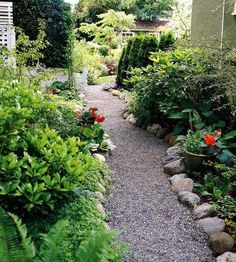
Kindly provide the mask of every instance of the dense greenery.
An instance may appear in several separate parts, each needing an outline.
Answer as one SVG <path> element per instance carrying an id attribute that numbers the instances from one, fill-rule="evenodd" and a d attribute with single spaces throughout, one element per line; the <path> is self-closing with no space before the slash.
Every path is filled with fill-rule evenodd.
<path id="1" fill-rule="evenodd" d="M 44 20 L 46 24 L 46 38 L 48 42 L 48 46 L 43 52 L 44 58 L 40 60 L 48 66 L 53 67 L 66 67 L 69 61 L 71 50 L 71 38 L 73 21 L 71 12 L 70 5 L 64 2 L 64 0 L 20 0 L 14 0 L 14 16 L 13 14 L 15 26 L 20 26 L 31 39 L 37 38 L 39 21 L 40 18 Z"/>
<path id="2" fill-rule="evenodd" d="M 123 86 L 128 89 L 132 88 L 131 84 L 124 85 L 125 81 L 125 79 L 129 79 L 130 73 L 134 68 L 138 68 L 146 66 L 152 63 L 152 62 L 149 58 L 152 52 L 158 51 L 158 41 L 156 37 L 152 36 L 141 35 L 130 39 L 127 45 L 124 49 L 119 61 L 118 69 L 117 82 L 118 86 Z"/>
<path id="3" fill-rule="evenodd" d="M 77 17 L 79 23 L 84 22 L 90 23 L 93 22 L 97 22 L 98 20 L 97 15 L 104 13 L 111 9 L 118 11 L 124 11 L 129 14 L 135 14 L 139 20 L 155 20 L 161 17 L 168 17 L 169 13 L 172 9 L 173 0 L 157 0 L 153 1 L 147 0 L 129 0 L 123 1 L 125 0 L 104 0 L 100 1 L 92 0 L 81 0 L 78 4 L 76 10 Z"/>

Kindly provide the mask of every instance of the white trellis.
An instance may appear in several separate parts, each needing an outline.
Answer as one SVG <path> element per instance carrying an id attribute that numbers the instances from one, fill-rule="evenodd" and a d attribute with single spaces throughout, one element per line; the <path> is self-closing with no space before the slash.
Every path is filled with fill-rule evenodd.
<path id="1" fill-rule="evenodd" d="M 4 45 L 7 46 L 8 49 L 13 49 L 15 45 L 15 33 L 13 25 L 13 6 L 12 2 L 0 2 L 0 45 Z"/>

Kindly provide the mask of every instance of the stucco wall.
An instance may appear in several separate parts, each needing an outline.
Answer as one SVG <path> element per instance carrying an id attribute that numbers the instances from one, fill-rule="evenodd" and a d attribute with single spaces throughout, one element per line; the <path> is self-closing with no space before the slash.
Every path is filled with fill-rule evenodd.
<path id="1" fill-rule="evenodd" d="M 220 46 L 221 32 L 222 24 L 222 12 L 223 8 L 222 4 L 223 0 L 193 0 L 192 24 L 191 33 L 191 41 L 196 44 L 203 46 L 207 46 L 218 47 Z"/>
<path id="2" fill-rule="evenodd" d="M 232 3 L 226 6 L 225 14 L 224 33 L 224 45 L 229 46 L 235 48 L 236 48 L 236 16 L 233 16 L 232 13 L 234 9 L 234 4 Z"/>

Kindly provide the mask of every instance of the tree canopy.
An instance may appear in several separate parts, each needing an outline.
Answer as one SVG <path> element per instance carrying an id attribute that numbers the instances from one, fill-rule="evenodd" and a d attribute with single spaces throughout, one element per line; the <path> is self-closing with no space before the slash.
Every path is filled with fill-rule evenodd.
<path id="1" fill-rule="evenodd" d="M 172 9 L 172 5 L 174 2 L 174 0 L 80 0 L 76 8 L 76 12 L 77 18 L 79 22 L 87 22 L 89 23 L 98 21 L 98 15 L 102 14 L 106 12 L 111 9 L 118 11 L 124 11 L 128 14 L 132 14 L 136 15 L 138 20 L 155 20 L 162 17 L 168 17 L 169 13 Z"/>
<path id="2" fill-rule="evenodd" d="M 57 67 L 64 67 L 67 65 L 69 53 L 70 37 L 72 31 L 73 23 L 72 15 L 70 5 L 64 2 L 64 0 L 15 0 L 13 5 L 14 19 L 14 25 L 22 28 L 27 35 L 32 39 L 36 39 L 38 34 L 39 19 L 43 19 L 46 25 L 45 29 L 47 37 L 46 38 L 49 44 L 47 48 L 43 51 L 44 55 L 44 61 L 48 66 Z"/>

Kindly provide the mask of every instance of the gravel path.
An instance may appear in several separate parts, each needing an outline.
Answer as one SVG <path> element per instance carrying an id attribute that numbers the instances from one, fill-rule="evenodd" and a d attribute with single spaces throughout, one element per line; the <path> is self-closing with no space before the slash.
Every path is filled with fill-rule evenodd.
<path id="1" fill-rule="evenodd" d="M 121 231 L 121 239 L 128 243 L 131 253 L 130 258 L 126 261 L 139 262 L 203 262 L 214 261 L 207 243 L 206 235 L 200 232 L 191 217 L 191 213 L 177 201 L 176 195 L 171 192 L 168 180 L 162 169 L 161 160 L 165 152 L 167 145 L 152 135 L 145 131 L 130 125 L 127 121 L 122 119 L 121 115 L 125 105 L 123 101 L 102 90 L 102 86 L 90 86 L 85 90 L 89 105 L 98 107 L 102 113 L 106 118 L 104 125 L 106 131 L 118 148 L 108 158 L 108 163 L 111 168 L 116 174 L 116 181 L 111 191 L 111 200 L 107 207 L 107 211 L 111 214 L 110 222 L 110 226 Z"/>

